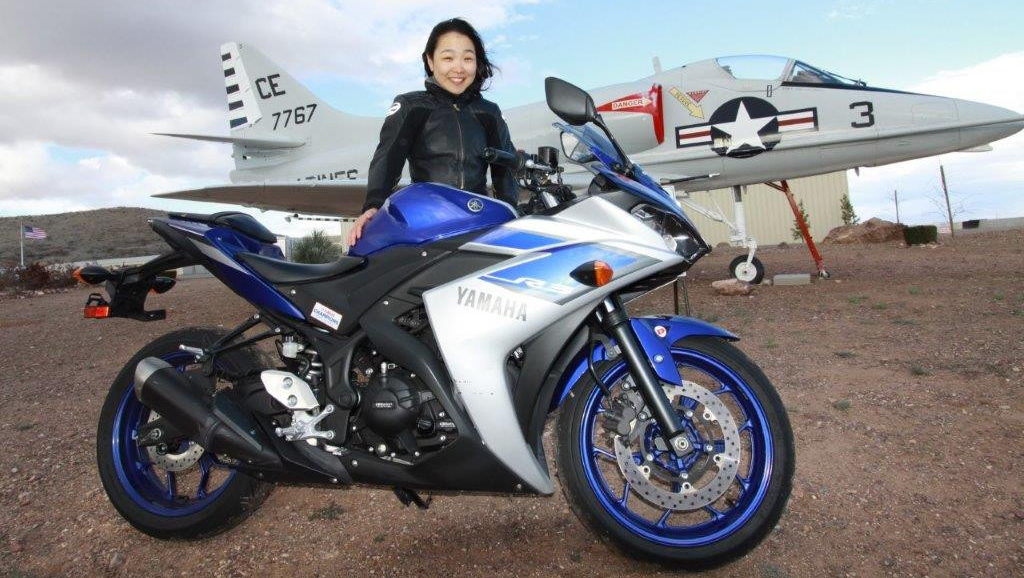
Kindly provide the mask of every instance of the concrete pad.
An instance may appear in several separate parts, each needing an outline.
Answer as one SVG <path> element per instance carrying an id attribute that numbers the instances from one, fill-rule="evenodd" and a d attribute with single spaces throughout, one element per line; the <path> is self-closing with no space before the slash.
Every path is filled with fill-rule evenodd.
<path id="1" fill-rule="evenodd" d="M 807 285 L 811 284 L 811 278 L 810 274 L 804 273 L 798 274 L 776 274 L 773 278 L 773 285 L 778 286 Z"/>

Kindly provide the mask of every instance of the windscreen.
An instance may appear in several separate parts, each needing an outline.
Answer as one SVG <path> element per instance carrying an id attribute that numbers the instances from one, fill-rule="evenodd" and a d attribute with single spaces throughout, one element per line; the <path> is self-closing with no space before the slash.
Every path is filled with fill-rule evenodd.
<path id="1" fill-rule="evenodd" d="M 817 68 L 802 62 L 796 61 L 787 81 L 805 84 L 840 85 L 848 86 L 863 85 L 864 83 L 860 81 L 854 81 L 837 74 L 831 73 Z"/>
<path id="2" fill-rule="evenodd" d="M 750 79 L 775 80 L 782 77 L 785 72 L 790 59 L 784 57 L 764 55 L 743 55 L 718 58 L 717 62 L 720 67 L 735 78 L 743 80 Z"/>

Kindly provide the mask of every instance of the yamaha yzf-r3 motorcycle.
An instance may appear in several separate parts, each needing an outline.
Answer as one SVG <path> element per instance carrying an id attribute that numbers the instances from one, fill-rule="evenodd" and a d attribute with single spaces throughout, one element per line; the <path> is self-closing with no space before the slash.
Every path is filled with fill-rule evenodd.
<path id="1" fill-rule="evenodd" d="M 556 148 L 542 147 L 536 155 L 487 149 L 484 159 L 513 169 L 531 196 L 522 215 L 502 201 L 437 184 L 416 183 L 390 196 L 348 255 L 335 262 L 310 266 L 285 261 L 271 233 L 246 213 L 172 214 L 149 223 L 174 250 L 140 266 L 111 271 L 94 265 L 78 271 L 81 279 L 108 291 L 89 295 L 85 316 L 162 320 L 165 312 L 145 310 L 146 295 L 173 287 L 169 270 L 199 263 L 257 310 L 232 331 L 196 327 L 175 331 L 143 347 L 116 377 L 103 406 L 97 433 L 98 470 L 110 502 L 131 525 L 156 538 L 198 538 L 229 528 L 258 506 L 274 484 L 371 485 L 391 488 L 402 502 L 428 507 L 420 492 L 474 492 L 548 496 L 555 490 L 541 438 L 547 419 L 557 413 L 556 470 L 567 502 L 586 525 L 629 555 L 684 568 L 707 568 L 737 558 L 756 546 L 776 526 L 789 496 L 794 465 L 793 435 L 781 400 L 764 373 L 733 345 L 735 334 L 693 318 L 670 316 L 629 317 L 623 304 L 673 281 L 710 250 L 675 200 L 624 154 L 584 90 L 552 77 L 545 82 L 548 105 L 559 118 L 563 156 L 594 173 L 589 190 L 577 196 L 563 182 Z M 262 340 L 276 344 L 276 356 L 255 345 Z"/>

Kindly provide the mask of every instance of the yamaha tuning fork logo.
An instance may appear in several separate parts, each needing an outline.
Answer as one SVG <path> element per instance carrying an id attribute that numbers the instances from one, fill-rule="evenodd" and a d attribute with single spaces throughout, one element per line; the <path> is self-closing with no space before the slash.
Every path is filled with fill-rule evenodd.
<path id="1" fill-rule="evenodd" d="M 484 202 L 479 199 L 474 198 L 467 202 L 467 206 L 468 210 L 474 213 L 478 213 L 483 210 L 484 206 Z"/>
<path id="2" fill-rule="evenodd" d="M 772 150 L 782 139 L 783 133 L 817 129 L 818 123 L 816 108 L 811 108 L 780 112 L 768 101 L 754 97 L 739 97 L 720 105 L 705 123 L 676 127 L 676 140 L 677 148 L 708 146 L 719 155 L 735 158 L 748 158 Z"/>

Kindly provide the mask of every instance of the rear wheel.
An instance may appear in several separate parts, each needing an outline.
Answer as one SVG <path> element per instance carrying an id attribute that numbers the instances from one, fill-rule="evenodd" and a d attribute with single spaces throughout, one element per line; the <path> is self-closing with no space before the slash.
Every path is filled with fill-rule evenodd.
<path id="1" fill-rule="evenodd" d="M 639 407 L 640 400 L 624 359 L 598 364 L 597 371 L 610 391 L 608 396 L 587 373 L 575 387 L 559 418 L 558 471 L 568 503 L 586 524 L 630 555 L 683 568 L 710 568 L 742 556 L 763 540 L 779 520 L 790 492 L 794 463 L 793 437 L 781 400 L 764 374 L 737 349 L 717 338 L 686 338 L 673 345 L 671 352 L 683 379 L 683 386 L 665 385 L 665 390 L 684 425 L 689 451 L 679 458 L 663 443 L 658 426 Z M 630 414 L 626 404 L 637 406 L 637 415 Z"/>
<path id="2" fill-rule="evenodd" d="M 241 521 L 264 500 L 273 486 L 233 469 L 192 441 L 186 441 L 173 448 L 140 447 L 137 442 L 137 431 L 140 426 L 159 416 L 139 401 L 134 394 L 134 370 L 139 361 L 149 356 L 161 358 L 182 372 L 191 368 L 195 358 L 178 346 L 207 347 L 225 334 L 221 330 L 189 328 L 162 336 L 144 347 L 128 362 L 115 379 L 103 405 L 97 433 L 97 463 L 102 483 L 112 504 L 125 519 L 142 532 L 161 539 L 176 538 L 192 539 L 218 533 Z M 223 355 L 217 362 L 220 367 L 236 371 L 261 367 L 262 358 L 255 350 L 236 350 Z"/>

